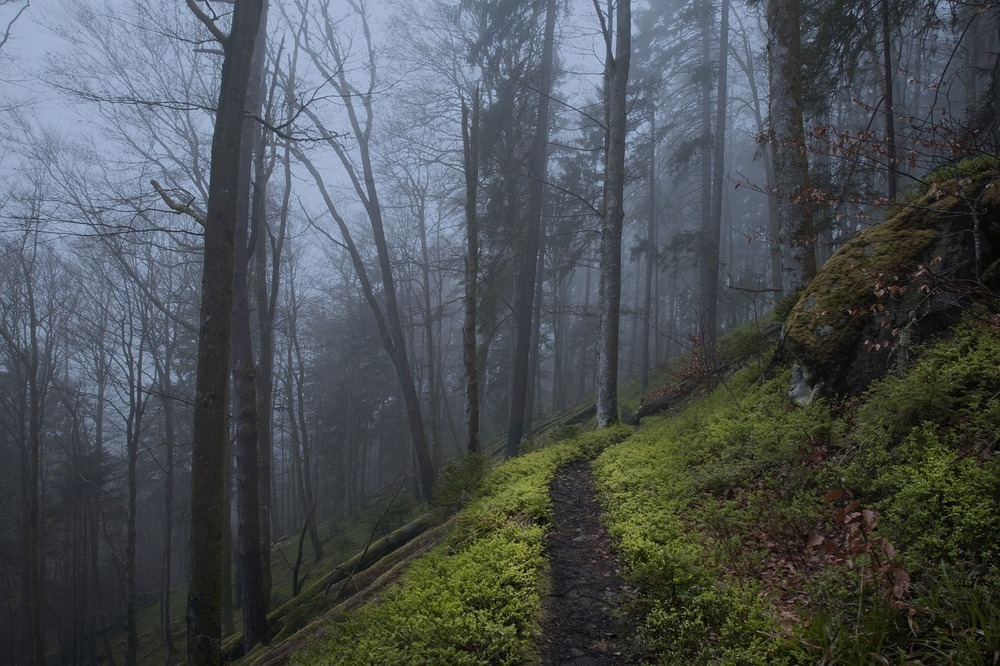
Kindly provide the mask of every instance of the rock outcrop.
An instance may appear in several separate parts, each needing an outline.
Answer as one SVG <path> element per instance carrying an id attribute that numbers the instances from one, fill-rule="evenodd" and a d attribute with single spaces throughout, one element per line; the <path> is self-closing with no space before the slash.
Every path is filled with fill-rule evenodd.
<path id="1" fill-rule="evenodd" d="M 785 358 L 793 362 L 791 398 L 804 404 L 821 395 L 849 395 L 863 391 L 869 382 L 904 362 L 912 346 L 952 324 L 972 299 L 1000 288 L 1000 160 L 981 156 L 941 170 L 931 177 L 924 192 L 896 208 L 883 223 L 865 230 L 834 254 L 804 291 L 786 320 L 782 347 Z"/>

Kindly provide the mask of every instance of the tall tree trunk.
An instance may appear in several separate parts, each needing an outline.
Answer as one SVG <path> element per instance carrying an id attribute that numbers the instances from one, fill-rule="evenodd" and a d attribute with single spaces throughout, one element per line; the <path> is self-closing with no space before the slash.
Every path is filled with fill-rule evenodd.
<path id="1" fill-rule="evenodd" d="M 260 525 L 258 415 L 257 410 L 256 375 L 252 353 L 247 282 L 247 244 L 246 221 L 244 217 L 236 233 L 234 304 L 232 341 L 233 359 L 232 369 L 236 416 L 237 514 L 237 571 L 243 622 L 243 636 L 244 650 L 248 653 L 258 643 L 266 643 L 268 638 L 264 595 L 263 560 Z"/>
<path id="2" fill-rule="evenodd" d="M 657 249 L 658 243 L 656 185 L 657 176 L 656 137 L 656 108 L 654 100 L 650 118 L 649 190 L 648 197 L 646 241 L 647 247 L 644 280 L 645 301 L 643 310 L 644 320 L 643 324 L 640 378 L 640 385 L 643 390 L 648 388 L 651 365 L 651 331 L 653 327 L 654 299 L 653 277 L 657 259 Z"/>
<path id="3" fill-rule="evenodd" d="M 226 498 L 223 518 L 225 527 L 223 533 L 222 574 L 221 625 L 223 637 L 229 637 L 235 633 L 234 587 L 233 572 L 234 559 L 232 525 L 232 504 L 230 500 L 233 492 L 232 446 L 227 438 L 226 462 L 226 468 L 224 482 L 224 497 Z"/>
<path id="4" fill-rule="evenodd" d="M 566 345 L 564 341 L 566 324 L 563 310 L 566 306 L 566 288 L 567 278 L 557 272 L 554 276 L 554 290 L 555 294 L 552 312 L 553 358 L 552 385 L 552 413 L 558 413 L 562 411 L 565 405 L 565 394 L 566 374 L 565 349 Z"/>
<path id="5" fill-rule="evenodd" d="M 161 640 L 169 655 L 176 651 L 170 631 L 170 604 L 174 495 L 175 408 L 171 375 L 173 345 L 175 341 L 170 334 L 171 326 L 169 318 L 165 318 L 165 353 L 161 366 L 158 370 L 160 389 L 163 399 L 165 459 L 164 468 L 164 487 L 163 558 L 161 566 L 161 593 L 160 608 Z"/>
<path id="6" fill-rule="evenodd" d="M 235 0 L 230 35 L 225 36 L 192 0 L 188 0 L 188 6 L 220 40 L 224 51 L 220 88 L 212 146 L 207 217 L 205 228 L 201 308 L 195 401 L 191 483 L 191 561 L 187 608 L 188 662 L 196 666 L 221 663 L 221 625 L 223 534 L 225 528 L 225 487 L 227 439 L 226 417 L 233 300 L 234 235 L 237 223 L 241 136 L 245 117 L 245 106 L 253 50 L 262 14 L 263 0 Z"/>
<path id="7" fill-rule="evenodd" d="M 718 332 L 718 304 L 720 241 L 723 210 L 723 185 L 726 125 L 729 36 L 729 0 L 722 0 L 720 23 L 718 82 L 716 102 L 716 114 L 713 136 L 713 165 L 711 207 L 708 227 L 702 229 L 703 251 L 700 281 L 702 303 L 705 314 L 705 360 L 708 368 L 715 368 L 715 345 Z"/>
<path id="8" fill-rule="evenodd" d="M 554 36 L 557 7 L 556 0 L 547 0 L 541 61 L 536 124 L 534 138 L 534 152 L 530 175 L 529 196 L 523 247 L 517 284 L 515 310 L 516 332 L 516 344 L 513 363 L 508 434 L 504 454 L 508 458 L 517 455 L 524 432 L 529 376 L 529 356 L 532 331 L 533 299 L 535 292 L 542 212 L 544 198 L 549 130 L 549 100 L 553 84 Z"/>
<path id="9" fill-rule="evenodd" d="M 374 316 L 383 344 L 391 360 L 399 382 L 417 464 L 420 499 L 429 500 L 436 473 L 431 458 L 422 412 L 420 396 L 416 389 L 405 336 L 392 263 L 386 238 L 379 193 L 371 153 L 371 139 L 375 116 L 373 102 L 376 91 L 376 69 L 370 28 L 363 4 L 353 4 L 353 8 L 358 11 L 369 62 L 366 90 L 359 89 L 348 80 L 348 74 L 353 68 L 346 63 L 347 53 L 331 31 L 325 45 L 326 51 L 321 53 L 302 42 L 297 43 L 309 56 L 313 64 L 341 96 L 356 152 L 349 153 L 336 133 L 325 132 L 326 143 L 334 152 L 349 176 L 354 190 L 365 209 L 371 228 L 379 270 L 383 306 L 380 302 L 349 227 L 330 194 L 321 174 L 300 150 L 293 149 L 296 155 L 314 178 L 329 212 L 337 224 L 358 275 L 365 298 Z M 300 110 L 319 127 L 324 126 L 315 112 L 307 105 Z M 319 11 L 328 20 L 327 7 L 323 4 Z"/>
<path id="10" fill-rule="evenodd" d="M 418 231 L 420 237 L 422 297 L 423 305 L 423 328 L 427 369 L 428 403 L 427 417 L 431 440 L 431 457 L 434 468 L 439 469 L 442 463 L 442 440 L 439 420 L 440 404 L 440 388 L 438 382 L 437 359 L 435 343 L 434 319 L 431 298 L 430 259 L 427 240 L 426 209 L 426 201 L 427 195 L 426 186 L 413 180 L 410 184 L 411 196 L 416 207 Z"/>
<path id="11" fill-rule="evenodd" d="M 38 316 L 34 295 L 33 275 L 22 258 L 29 319 L 29 359 L 26 369 L 28 396 L 28 447 L 26 458 L 26 488 L 24 590 L 27 611 L 26 616 L 32 663 L 39 666 L 45 663 L 45 645 L 42 620 L 42 591 L 40 501 L 41 458 L 44 397 L 47 382 L 42 378 L 43 368 Z"/>
<path id="12" fill-rule="evenodd" d="M 283 202 L 283 208 L 277 238 L 271 234 L 266 218 L 266 192 L 270 171 L 265 164 L 263 128 L 255 133 L 255 177 L 251 211 L 251 226 L 254 243 L 253 253 L 255 262 L 254 299 L 256 308 L 259 351 L 256 378 L 258 437 L 259 525 L 262 561 L 262 585 L 265 608 L 270 608 L 272 580 L 270 550 L 272 530 L 273 496 L 272 492 L 274 357 L 274 321 L 277 299 L 280 289 L 280 266 L 287 219 L 287 202 Z M 271 262 L 268 273 L 268 261 L 269 250 Z"/>
<path id="13" fill-rule="evenodd" d="M 707 367 L 713 365 L 715 332 L 717 326 L 718 244 L 714 227 L 712 112 L 712 91 L 709 79 L 701 84 L 701 155 L 700 224 L 697 262 L 698 268 L 698 333 L 702 357 Z M 711 60 L 712 27 L 714 23 L 714 6 L 710 0 L 701 0 L 699 11 L 701 30 L 702 61 L 705 71 L 712 71 Z"/>
<path id="14" fill-rule="evenodd" d="M 137 470 L 139 437 L 141 432 L 144 403 L 142 383 L 143 372 L 142 363 L 142 350 L 134 360 L 132 356 L 132 349 L 135 343 L 133 326 L 135 322 L 122 323 L 123 338 L 122 342 L 124 354 L 128 360 L 129 399 L 129 411 L 126 422 L 127 483 L 128 488 L 125 567 L 125 603 L 126 643 L 125 662 L 127 666 L 133 666 L 138 663 L 138 630 L 136 622 L 137 603 L 136 596 L 137 501 Z M 140 341 L 140 351 L 144 343 Z M 136 317 L 134 311 L 131 316 Z"/>
<path id="15" fill-rule="evenodd" d="M 471 112 L 463 98 L 462 107 L 463 159 L 465 183 L 465 229 L 464 286 L 463 361 L 465 380 L 465 397 L 466 451 L 474 454 L 480 452 L 480 416 L 476 334 L 477 328 L 477 288 L 479 264 L 477 196 L 479 173 L 479 155 L 478 144 L 480 109 L 480 97 L 478 89 L 473 92 Z"/>
<path id="16" fill-rule="evenodd" d="M 249 653 L 256 644 L 268 642 L 264 563 L 270 557 L 269 538 L 262 539 L 261 518 L 266 512 L 261 503 L 260 418 L 250 316 L 249 269 L 251 251 L 249 233 L 253 208 L 250 200 L 257 201 L 253 186 L 255 154 L 260 152 L 257 139 L 259 131 L 256 123 L 246 121 L 242 127 L 237 206 L 237 223 L 234 236 L 232 370 L 236 417 L 237 513 L 237 569 L 242 615 L 244 651 Z M 256 113 L 260 113 L 266 30 L 267 3 L 263 7 L 251 61 L 246 100 L 246 107 Z M 258 193 L 263 191 L 263 171 L 256 173 Z"/>
<path id="17" fill-rule="evenodd" d="M 768 245 L 771 288 L 777 302 L 783 297 L 783 278 L 781 248 L 781 221 L 778 215 L 778 206 L 773 194 L 776 190 L 775 179 L 770 150 L 763 150 L 760 155 L 765 174 L 766 191 L 772 194 L 767 200 L 767 239 Z M 750 92 L 751 105 L 758 135 L 763 137 L 769 133 L 762 110 L 761 98 L 753 65 L 754 59 L 746 29 L 741 31 L 742 41 L 742 54 L 732 54 L 735 61 L 745 74 Z"/>
<path id="18" fill-rule="evenodd" d="M 319 561 L 324 554 L 317 526 L 316 507 L 318 500 L 313 491 L 308 431 L 306 422 L 304 393 L 305 371 L 297 324 L 298 307 L 294 285 L 291 285 L 290 298 L 291 313 L 289 322 L 290 340 L 287 359 L 289 376 L 287 399 L 292 440 L 292 448 L 298 469 L 302 515 L 306 517 L 315 562 Z M 343 467 L 344 461 L 342 459 L 335 462 Z M 296 378 L 295 368 L 298 368 L 298 377 Z"/>
<path id="19" fill-rule="evenodd" d="M 890 201 L 895 201 L 897 194 L 897 184 L 898 180 L 897 171 L 898 164 L 894 114 L 894 86 L 889 0 L 880 0 L 880 11 L 882 43 L 885 114 L 886 146 L 886 158 L 887 196 Z"/>
<path id="20" fill-rule="evenodd" d="M 803 123 L 800 0 L 769 0 L 767 10 L 770 93 L 770 143 L 774 172 L 778 217 L 782 223 L 781 244 L 787 260 L 783 260 L 784 288 L 793 291 L 803 287 L 816 274 L 815 242 L 811 210 L 808 200 L 809 177 Z"/>
<path id="21" fill-rule="evenodd" d="M 631 51 L 631 0 L 618 0 L 615 13 L 617 29 L 612 26 L 610 14 L 602 24 L 606 48 L 604 76 L 605 114 L 607 133 L 605 157 L 605 180 L 602 210 L 599 299 L 599 326 L 596 380 L 596 409 L 598 427 L 604 427 L 618 423 L 618 349 L 620 318 L 621 280 L 621 246 L 624 217 L 624 195 L 626 132 L 626 93 Z"/>
<path id="22" fill-rule="evenodd" d="M 539 232 L 540 241 L 537 261 L 531 335 L 529 349 L 529 366 L 525 412 L 525 431 L 531 437 L 535 415 L 542 415 L 541 398 L 542 394 L 541 387 L 540 366 L 541 360 L 540 337 L 542 306 L 544 292 L 545 238 L 545 219 L 543 215 Z"/>
<path id="23" fill-rule="evenodd" d="M 590 331 L 589 318 L 591 314 L 592 278 L 590 265 L 585 268 L 583 310 L 585 314 L 580 323 L 583 330 L 581 337 L 579 364 L 579 375 L 577 385 L 578 389 L 573 396 L 573 400 L 579 400 L 588 394 L 589 384 L 592 379 L 589 370 L 588 359 L 593 358 L 589 353 L 590 339 Z"/>

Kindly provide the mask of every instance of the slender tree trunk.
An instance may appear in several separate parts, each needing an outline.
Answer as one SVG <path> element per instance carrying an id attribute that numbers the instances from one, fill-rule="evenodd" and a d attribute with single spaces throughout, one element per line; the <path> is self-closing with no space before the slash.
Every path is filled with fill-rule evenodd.
<path id="1" fill-rule="evenodd" d="M 618 0 L 616 10 L 617 31 L 603 24 L 606 47 L 604 79 L 607 138 L 606 143 L 604 200 L 602 211 L 599 298 L 600 310 L 596 380 L 596 406 L 598 427 L 604 427 L 618 423 L 618 348 L 620 321 L 621 277 L 621 245 L 624 220 L 624 193 L 626 133 L 626 92 L 631 52 L 631 0 Z"/>
<path id="2" fill-rule="evenodd" d="M 247 238 L 245 220 L 236 234 L 236 257 L 232 345 L 233 349 L 233 379 L 236 419 L 237 509 L 237 549 L 240 604 L 242 610 L 244 651 L 248 653 L 258 643 L 266 643 L 268 639 L 263 583 L 263 558 L 260 529 L 258 420 L 255 370 L 251 346 L 246 266 L 248 259 L 246 249 Z"/>
<path id="3" fill-rule="evenodd" d="M 894 105 L 892 48 L 889 4 L 888 0 L 880 0 L 880 11 L 883 53 L 883 67 L 885 110 L 886 156 L 887 198 L 891 201 L 896 200 L 898 179 L 897 172 L 897 149 L 894 114 Z"/>
<path id="4" fill-rule="evenodd" d="M 718 241 L 712 242 L 716 235 L 714 230 L 713 207 L 712 122 L 711 87 L 709 81 L 703 81 L 701 88 L 701 155 L 700 224 L 697 262 L 698 268 L 698 334 L 702 347 L 700 351 L 706 366 L 712 366 L 714 354 L 714 334 L 717 323 L 717 303 Z M 702 61 L 707 72 L 711 70 L 711 56 L 712 28 L 714 21 L 714 6 L 710 0 L 702 0 L 699 9 L 701 28 Z"/>
<path id="5" fill-rule="evenodd" d="M 313 491 L 311 479 L 312 470 L 308 432 L 305 414 L 304 394 L 305 372 L 302 352 L 298 334 L 297 317 L 298 313 L 295 290 L 291 289 L 291 317 L 289 322 L 290 342 L 288 354 L 289 382 L 287 398 L 292 436 L 293 455 L 298 465 L 301 493 L 300 497 L 303 515 L 307 517 L 308 529 L 314 556 L 314 562 L 318 562 L 324 554 L 317 526 L 316 507 L 318 500 Z M 343 469 L 344 461 L 342 457 L 334 462 Z M 296 382 L 294 370 L 297 366 L 299 374 Z M 338 487 L 343 488 L 342 472 Z M 296 391 L 293 396 L 293 385 Z"/>
<path id="6" fill-rule="evenodd" d="M 462 122 L 465 189 L 465 229 L 466 243 L 464 283 L 463 362 L 465 378 L 465 396 L 466 450 L 474 454 L 480 452 L 480 417 L 476 335 L 477 325 L 477 291 L 479 252 L 478 248 L 477 195 L 479 175 L 478 168 L 479 159 L 478 148 L 480 98 L 478 88 L 473 94 L 471 112 L 463 99 L 462 108 Z"/>
<path id="7" fill-rule="evenodd" d="M 371 139 L 375 116 L 373 103 L 376 85 L 376 65 L 369 60 L 367 87 L 365 92 L 357 88 L 348 80 L 349 67 L 345 64 L 346 53 L 334 37 L 326 41 L 326 53 L 322 54 L 301 43 L 314 64 L 341 96 L 356 151 L 350 155 L 335 134 L 329 132 L 325 139 L 349 175 L 355 192 L 364 206 L 371 228 L 381 280 L 382 308 L 348 225 L 327 190 L 321 174 L 299 150 L 294 151 L 316 181 L 328 210 L 335 219 L 356 270 L 367 302 L 373 313 L 383 344 L 393 364 L 400 386 L 418 469 L 419 494 L 422 500 L 429 500 L 436 473 L 432 463 L 421 407 L 421 400 L 416 388 L 407 348 L 393 267 L 386 238 L 379 193 L 371 153 Z M 370 28 L 363 5 L 356 4 L 369 59 L 374 57 Z M 300 109 L 321 128 L 322 124 L 309 106 Z"/>
<path id="8" fill-rule="evenodd" d="M 542 412 L 541 399 L 542 395 L 540 370 L 541 356 L 540 342 L 541 320 L 545 278 L 544 273 L 546 246 L 544 239 L 545 235 L 545 219 L 543 215 L 539 232 L 540 243 L 537 260 L 534 301 L 532 320 L 532 331 L 530 340 L 529 355 L 528 393 L 526 402 L 525 417 L 525 430 L 530 437 L 534 427 L 533 423 L 536 413 L 541 416 Z"/>
<path id="9" fill-rule="evenodd" d="M 516 331 L 516 344 L 513 364 L 508 435 L 504 453 L 507 458 L 517 455 L 524 432 L 529 376 L 529 356 L 532 331 L 532 319 L 545 183 L 549 129 L 549 100 L 553 84 L 554 38 L 557 5 L 556 0 L 548 0 L 546 7 L 545 28 L 541 61 L 537 116 L 534 138 L 534 148 L 524 242 L 517 284 L 515 309 Z"/>
<path id="10" fill-rule="evenodd" d="M 588 359 L 593 358 L 590 354 L 589 348 L 590 344 L 590 332 L 591 300 L 592 284 L 591 269 L 589 264 L 585 270 L 583 308 L 584 316 L 580 324 L 582 328 L 581 342 L 580 346 L 578 390 L 574 394 L 574 400 L 578 400 L 587 395 L 589 386 L 590 376 Z"/>
<path id="11" fill-rule="evenodd" d="M 775 177 L 775 193 L 778 217 L 783 225 L 781 244 L 787 260 L 783 260 L 784 288 L 794 291 L 804 286 L 816 274 L 815 242 L 811 209 L 808 200 L 809 177 L 803 123 L 800 0 L 769 0 L 767 8 L 768 43 L 770 90 L 770 144 Z"/>
<path id="12" fill-rule="evenodd" d="M 704 252 L 702 259 L 700 282 L 702 293 L 701 298 L 705 315 L 705 360 L 708 368 L 715 368 L 715 345 L 718 332 L 718 303 L 720 242 L 723 208 L 723 187 L 726 123 L 729 37 L 729 0 L 722 0 L 720 26 L 718 82 L 713 140 L 711 210 L 708 227 L 702 229 Z"/>
<path id="13" fill-rule="evenodd" d="M 648 388 L 650 371 L 652 364 L 650 354 L 651 332 L 653 321 L 654 303 L 653 276 L 658 254 L 656 185 L 657 177 L 657 156 L 656 150 L 657 138 L 655 101 L 651 110 L 650 127 L 649 183 L 646 240 L 647 247 L 644 280 L 645 302 L 643 310 L 644 320 L 643 325 L 640 382 L 642 390 Z"/>
<path id="14" fill-rule="evenodd" d="M 431 457 L 434 468 L 439 469 L 442 463 L 442 440 L 439 419 L 440 401 L 437 366 L 437 357 L 434 341 L 436 337 L 434 330 L 434 319 L 431 300 L 430 259 L 427 241 L 426 210 L 426 186 L 413 182 L 411 189 L 417 214 L 418 230 L 420 238 L 422 296 L 423 306 L 423 322 L 425 349 L 427 360 L 428 408 L 427 417 L 431 440 Z"/>
<path id="15" fill-rule="evenodd" d="M 163 400 L 165 460 L 164 467 L 164 515 L 163 532 L 164 550 L 161 568 L 161 594 L 160 609 L 161 639 L 169 655 L 176 652 L 170 629 L 170 603 L 174 498 L 174 474 L 175 414 L 172 379 L 170 374 L 172 367 L 172 348 L 174 341 L 170 334 L 171 326 L 169 319 L 165 319 L 166 335 L 165 355 L 159 373 L 159 382 Z"/>
<path id="16" fill-rule="evenodd" d="M 191 561 L 187 608 L 188 662 L 195 666 L 221 663 L 222 560 L 224 556 L 225 488 L 227 437 L 226 418 L 233 296 L 234 235 L 237 224 L 238 189 L 241 139 L 252 54 L 261 19 L 263 0 L 236 0 L 230 36 L 222 38 L 224 56 L 212 148 L 207 219 L 205 227 L 201 311 L 196 384 L 191 483 Z M 192 0 L 187 4 L 217 30 Z"/>
<path id="17" fill-rule="evenodd" d="M 277 298 L 280 290 L 280 268 L 287 216 L 287 208 L 283 209 L 277 237 L 271 235 L 266 219 L 268 169 L 264 157 L 264 129 L 255 132 L 255 176 L 251 213 L 251 225 L 254 242 L 253 254 L 255 261 L 254 299 L 256 308 L 259 351 L 256 378 L 258 437 L 259 525 L 262 561 L 262 583 L 265 608 L 270 609 L 272 580 L 270 552 L 271 548 L 273 496 L 272 491 L 274 359 L 274 333 L 273 329 Z M 271 262 L 269 274 L 267 260 L 270 249 Z M 254 49 L 260 48 L 265 48 L 259 43 Z"/>
<path id="18" fill-rule="evenodd" d="M 237 504 L 237 545 L 239 602 L 242 612 L 244 652 L 249 653 L 256 644 L 268 642 L 264 563 L 270 557 L 269 538 L 262 534 L 261 519 L 267 512 L 261 503 L 260 418 L 257 385 L 258 380 L 253 354 L 250 317 L 249 270 L 250 259 L 249 232 L 251 222 L 253 189 L 255 148 L 259 132 L 256 123 L 245 122 L 242 129 L 237 204 L 237 223 L 234 236 L 234 248 L 232 338 L 232 378 L 235 400 L 236 424 Z M 267 5 L 265 2 L 256 38 L 247 89 L 246 106 L 258 114 L 261 108 L 263 66 L 266 32 Z M 263 172 L 257 172 L 257 191 L 263 191 Z"/>
<path id="19" fill-rule="evenodd" d="M 782 226 L 778 213 L 778 207 L 773 193 L 777 191 L 770 150 L 763 150 L 760 155 L 765 174 L 766 191 L 773 194 L 767 199 L 767 239 L 769 250 L 771 288 L 775 295 L 776 302 L 783 297 L 783 279 L 781 245 L 780 239 Z M 754 59 L 746 30 L 742 31 L 743 47 L 742 55 L 733 55 L 734 59 L 743 71 L 747 79 L 757 132 L 762 137 L 767 135 L 768 131 L 761 106 L 761 98 L 753 65 Z"/>
<path id="20" fill-rule="evenodd" d="M 140 352 L 135 364 L 129 363 L 129 388 L 130 398 L 126 437 L 128 498 L 127 509 L 125 573 L 125 601 L 126 643 L 125 662 L 127 666 L 134 666 L 138 661 L 138 631 L 136 621 L 136 553 L 137 531 L 137 481 L 138 441 L 141 429 L 143 405 L 142 388 L 142 356 Z M 131 356 L 130 346 L 135 342 L 130 334 L 127 339 L 123 338 L 123 349 L 127 357 Z M 128 326 L 132 324 L 123 324 L 123 329 Z"/>
<path id="21" fill-rule="evenodd" d="M 41 557 L 40 492 L 42 434 L 44 399 L 44 383 L 39 376 L 42 371 L 38 330 L 39 326 L 34 298 L 33 277 L 26 272 L 26 290 L 29 300 L 30 334 L 30 365 L 28 369 L 29 433 L 27 472 L 27 502 L 25 537 L 25 598 L 27 606 L 27 622 L 32 663 L 38 665 L 45 664 L 45 645 L 42 620 L 42 580 Z"/>

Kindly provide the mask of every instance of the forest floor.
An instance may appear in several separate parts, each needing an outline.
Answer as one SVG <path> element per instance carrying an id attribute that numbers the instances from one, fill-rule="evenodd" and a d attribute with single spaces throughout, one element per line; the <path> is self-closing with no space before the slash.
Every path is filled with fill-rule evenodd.
<path id="1" fill-rule="evenodd" d="M 600 521 L 600 509 L 596 499 L 588 461 L 578 461 L 562 467 L 557 471 L 550 488 L 555 523 L 545 539 L 551 571 L 551 588 L 543 603 L 544 614 L 543 635 L 539 648 L 541 660 L 544 664 L 608 665 L 626 663 L 624 637 L 625 618 L 619 614 L 629 590 L 617 571 L 617 565 L 611 540 Z"/>

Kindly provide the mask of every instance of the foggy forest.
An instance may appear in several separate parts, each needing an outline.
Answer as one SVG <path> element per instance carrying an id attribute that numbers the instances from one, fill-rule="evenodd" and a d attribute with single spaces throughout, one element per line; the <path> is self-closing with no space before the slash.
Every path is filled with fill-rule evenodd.
<path id="1" fill-rule="evenodd" d="M 717 371 L 727 363 L 718 341 L 793 298 L 846 242 L 875 226 L 930 172 L 970 156 L 996 154 L 1000 132 L 1000 7 L 989 0 L 190 0 L 0 0 L 0 599 L 0 663 L 219 663 L 272 640 L 277 608 L 376 539 L 417 519 L 463 461 L 513 459 L 535 449 L 544 430 L 569 413 L 612 429 L 635 411 L 618 394 L 651 390 L 660 371 L 682 361 L 689 372 Z"/>

